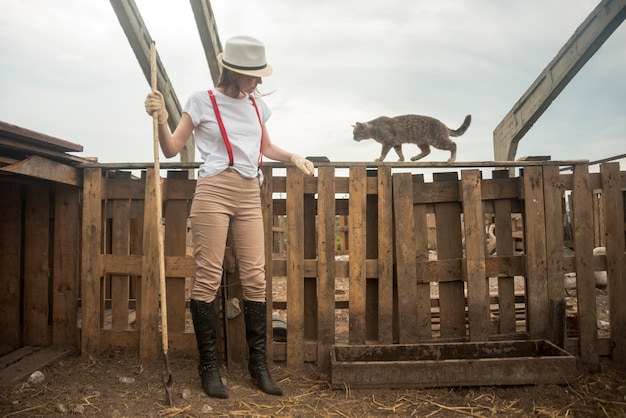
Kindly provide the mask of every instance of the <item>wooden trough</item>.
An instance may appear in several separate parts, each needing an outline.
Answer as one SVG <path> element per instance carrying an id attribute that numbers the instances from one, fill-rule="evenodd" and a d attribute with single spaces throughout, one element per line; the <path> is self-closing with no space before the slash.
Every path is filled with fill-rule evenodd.
<path id="1" fill-rule="evenodd" d="M 352 388 L 377 388 L 444 387 L 509 385 L 544 384 L 564 384 L 577 377 L 576 358 L 547 340 L 521 340 L 516 341 L 483 342 L 477 343 L 470 342 L 413 344 L 375 345 L 336 345 L 331 347 L 331 384 L 333 389 Z"/>

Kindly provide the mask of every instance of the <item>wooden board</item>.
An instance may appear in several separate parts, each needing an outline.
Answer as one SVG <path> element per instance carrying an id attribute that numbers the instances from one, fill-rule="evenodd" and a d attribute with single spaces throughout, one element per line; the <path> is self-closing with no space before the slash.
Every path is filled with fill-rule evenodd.
<path id="1" fill-rule="evenodd" d="M 351 167 L 350 172 L 350 186 L 349 217 L 348 221 L 349 227 L 349 240 L 350 244 L 349 253 L 349 303 L 350 307 L 349 316 L 349 342 L 355 344 L 364 344 L 366 339 L 366 272 L 365 268 L 366 260 L 366 212 L 367 180 L 365 167 Z"/>
<path id="2" fill-rule="evenodd" d="M 576 358 L 548 341 L 542 340 L 529 340 L 525 341 L 505 341 L 495 342 L 374 345 L 361 345 L 357 346 L 339 345 L 333 346 L 331 352 L 331 385 L 333 389 L 358 388 L 396 388 L 484 386 L 553 384 L 564 384 L 577 377 Z"/>
<path id="3" fill-rule="evenodd" d="M 289 319 L 287 325 L 287 366 L 302 364 L 305 358 L 304 353 L 304 274 L 303 270 L 304 248 L 303 236 L 304 228 L 304 204 L 303 174 L 295 167 L 288 167 L 287 172 L 287 194 L 286 198 L 287 212 L 287 237 L 288 241 L 287 254 L 287 298 L 289 302 L 287 308 L 287 315 Z"/>
<path id="4" fill-rule="evenodd" d="M 395 249 L 397 292 L 398 330 L 400 343 L 413 343 L 418 341 L 417 315 L 418 311 L 418 305 L 415 260 L 416 256 L 413 210 L 413 193 L 410 173 L 398 173 L 393 176 L 394 199 L 393 203 L 395 228 Z"/>
<path id="5" fill-rule="evenodd" d="M 20 317 L 21 311 L 20 307 L 21 293 L 21 258 L 22 226 L 23 220 L 21 208 L 21 186 L 17 184 L 5 183 L 0 183 L 0 223 L 0 270 L 0 304 L 3 308 L 3 313 L 0 317 L 0 344 L 16 348 L 20 346 L 21 332 Z"/>
<path id="6" fill-rule="evenodd" d="M 52 347 L 43 348 L 26 346 L 7 355 L 0 359 L 0 387 L 6 387 L 20 381 L 24 381 L 34 372 L 58 360 L 70 352 L 70 349 L 63 349 Z"/>

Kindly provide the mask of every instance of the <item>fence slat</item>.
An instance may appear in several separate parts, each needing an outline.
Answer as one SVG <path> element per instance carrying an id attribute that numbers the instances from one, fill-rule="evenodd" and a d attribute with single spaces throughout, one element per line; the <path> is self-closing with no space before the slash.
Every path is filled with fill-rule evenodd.
<path id="1" fill-rule="evenodd" d="M 378 339 L 381 344 L 391 344 L 393 341 L 393 309 L 393 214 L 391 202 L 393 197 L 392 192 L 392 180 L 390 167 L 378 167 L 378 174 L 378 287 Z"/>
<path id="2" fill-rule="evenodd" d="M 458 180 L 458 175 L 455 171 L 450 173 L 433 173 L 434 186 L 438 189 L 447 190 L 451 200 L 447 202 L 435 203 L 437 250 L 437 259 L 441 260 L 462 258 L 461 211 Z M 439 283 L 441 337 L 448 338 L 466 337 L 465 286 L 461 276 L 450 278 L 455 280 Z"/>
<path id="3" fill-rule="evenodd" d="M 349 343 L 354 344 L 364 344 L 366 337 L 366 268 L 366 212 L 367 188 L 366 167 L 352 167 L 350 171 L 349 200 L 349 272 Z"/>
<path id="4" fill-rule="evenodd" d="M 514 246 L 512 230 L 512 205 L 510 199 L 496 199 L 494 202 L 494 216 L 496 240 L 496 252 L 498 257 L 512 257 Z M 507 277 L 503 276 L 498 278 L 498 310 L 499 332 L 503 334 L 512 334 L 516 332 L 515 289 L 515 279 L 512 275 Z M 509 170 L 496 170 L 491 173 L 495 182 L 505 181 L 509 183 Z"/>
<path id="5" fill-rule="evenodd" d="M 130 200 L 126 199 L 116 199 L 111 202 L 112 207 L 111 248 L 112 255 L 128 255 L 130 248 Z M 128 328 L 129 305 L 129 275 L 121 275 L 113 274 L 110 276 L 111 288 L 111 329 L 118 330 L 123 330 Z"/>
<path id="6" fill-rule="evenodd" d="M 100 168 L 86 168 L 84 171 L 81 240 L 82 255 L 81 260 L 81 355 L 83 359 L 96 358 L 100 349 L 100 324 L 99 320 L 100 314 L 100 266 L 102 219 L 102 174 Z"/>
<path id="7" fill-rule="evenodd" d="M 418 342 L 417 311 L 417 295 L 415 238 L 413 221 L 413 189 L 410 173 L 396 173 L 393 178 L 393 201 L 396 238 L 395 249 L 398 310 L 398 327 L 399 343 L 404 344 Z"/>
<path id="8" fill-rule="evenodd" d="M 562 183 L 559 179 L 559 168 L 555 166 L 544 166 L 543 171 L 544 199 L 546 219 L 545 225 L 546 247 L 546 269 L 547 291 L 549 303 L 548 317 L 552 317 L 552 320 L 547 321 L 547 338 L 561 347 L 564 343 L 566 323 L 563 256 L 564 238 L 562 203 Z"/>
<path id="9" fill-rule="evenodd" d="M 317 269 L 318 283 L 318 337 L 319 341 L 318 348 L 318 366 L 325 371 L 330 368 L 330 346 L 335 343 L 335 276 L 336 272 L 335 263 L 335 225 L 336 221 L 335 208 L 335 182 L 334 167 L 319 167 L 318 172 L 318 225 L 317 229 L 318 237 L 318 265 Z"/>
<path id="10" fill-rule="evenodd" d="M 575 266 L 576 272 L 578 310 L 579 338 L 580 356 L 583 361 L 594 363 L 599 361 L 597 349 L 597 326 L 596 295 L 593 262 L 593 228 L 591 224 L 592 208 L 592 191 L 590 186 L 588 164 L 582 164 L 574 167 L 572 196 L 575 209 L 573 224 L 574 228 Z"/>
<path id="11" fill-rule="evenodd" d="M 418 190 L 424 186 L 424 176 L 421 174 L 412 175 L 413 191 L 413 222 L 415 238 L 416 263 L 417 293 L 416 299 L 417 305 L 417 336 L 419 341 L 426 341 L 432 339 L 431 298 L 431 284 L 432 278 L 430 274 L 423 274 L 421 267 L 431 266 L 429 259 L 429 231 L 427 203 L 415 203 L 415 190 Z"/>
<path id="12" fill-rule="evenodd" d="M 605 236 L 607 264 L 607 277 L 609 293 L 609 306 L 611 339 L 614 343 L 613 352 L 613 359 L 622 364 L 626 362 L 626 303 L 626 273 L 624 248 L 625 250 L 624 201 L 624 194 L 620 180 L 619 162 L 602 164 L 600 168 L 602 177 L 602 202 L 606 227 Z"/>
<path id="13" fill-rule="evenodd" d="M 545 212 L 542 167 L 526 167 L 523 174 L 524 183 L 524 211 L 525 217 L 524 221 L 526 242 L 527 270 L 526 282 L 527 308 L 527 327 L 531 338 L 545 338 L 548 319 L 548 298 L 546 278 L 547 273 L 546 261 Z"/>
<path id="14" fill-rule="evenodd" d="M 304 211 L 303 207 L 304 199 L 303 175 L 296 167 L 287 167 L 287 193 L 286 197 L 287 217 L 287 302 L 287 355 L 286 362 L 288 366 L 302 364 L 305 358 L 304 353 L 304 273 L 303 269 L 304 259 Z"/>
<path id="15" fill-rule="evenodd" d="M 461 170 L 461 182 L 463 206 L 466 252 L 465 263 L 467 278 L 469 333 L 470 341 L 486 341 L 491 331 L 490 318 L 490 306 L 488 281 L 485 268 L 485 243 L 484 220 L 481 186 L 481 175 L 479 170 Z"/>
<path id="16" fill-rule="evenodd" d="M 24 326 L 23 337 L 25 345 L 32 345 L 43 346 L 48 345 L 49 280 L 50 273 L 49 269 L 50 205 L 50 192 L 48 186 L 38 183 L 26 186 L 25 222 L 24 237 Z"/>
<path id="17" fill-rule="evenodd" d="M 187 229 L 189 213 L 189 201 L 186 199 L 174 199 L 171 197 L 176 195 L 176 187 L 183 181 L 187 181 L 188 175 L 187 171 L 169 171 L 167 174 L 166 191 L 165 195 L 169 197 L 164 203 L 165 232 L 164 237 L 164 251 L 166 256 L 186 256 L 187 247 Z M 166 277 L 166 293 L 168 320 L 168 331 L 175 332 L 183 332 L 186 328 L 186 281 L 176 278 Z"/>
<path id="18" fill-rule="evenodd" d="M 151 362 L 156 361 L 159 337 L 158 332 L 158 306 L 159 284 L 158 245 L 159 235 L 158 231 L 161 227 L 161 220 L 157 218 L 156 210 L 157 198 L 157 192 L 154 185 L 154 176 L 160 175 L 151 168 L 146 170 L 143 240 L 143 254 L 140 303 L 142 307 L 139 325 L 139 354 L 140 360 Z"/>
<path id="19" fill-rule="evenodd" d="M 274 182 L 272 170 L 266 167 L 262 167 L 262 171 L 264 179 L 261 189 L 261 197 L 262 213 L 265 231 L 264 233 L 265 261 L 266 296 L 267 308 L 267 334 L 268 338 L 266 352 L 267 361 L 270 366 L 273 362 L 274 354 L 272 318 L 273 308 L 273 280 L 274 274 L 272 258 L 274 241 L 274 235 L 273 231 L 274 221 L 277 217 L 273 215 L 273 186 Z M 285 237 L 282 233 L 280 237 Z"/>

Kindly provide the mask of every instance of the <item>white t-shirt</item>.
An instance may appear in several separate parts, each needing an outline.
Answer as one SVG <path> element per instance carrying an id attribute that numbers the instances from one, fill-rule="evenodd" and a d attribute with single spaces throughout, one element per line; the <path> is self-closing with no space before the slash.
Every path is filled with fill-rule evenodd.
<path id="1" fill-rule="evenodd" d="M 241 99 L 235 99 L 213 90 L 217 105 L 233 151 L 234 169 L 246 178 L 256 178 L 259 174 L 258 166 L 260 153 L 262 130 L 254 105 L 248 96 Z M 209 177 L 219 174 L 229 166 L 229 159 L 227 149 L 224 142 L 208 91 L 199 91 L 191 94 L 184 107 L 183 112 L 188 113 L 193 123 L 196 146 L 199 151 L 202 161 L 198 175 L 202 177 Z M 271 111 L 265 102 L 259 98 L 255 98 L 261 120 L 265 123 L 271 115 Z"/>

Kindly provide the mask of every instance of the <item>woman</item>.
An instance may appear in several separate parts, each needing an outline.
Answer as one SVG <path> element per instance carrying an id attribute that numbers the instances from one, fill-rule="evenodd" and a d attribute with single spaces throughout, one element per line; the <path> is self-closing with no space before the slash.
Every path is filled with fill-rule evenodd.
<path id="1" fill-rule="evenodd" d="M 262 156 L 282 162 L 292 162 L 307 175 L 314 175 L 314 164 L 298 155 L 288 152 L 273 144 L 264 125 L 272 113 L 263 100 L 254 94 L 263 77 L 272 75 L 272 67 L 266 63 L 264 44 L 252 37 L 240 36 L 227 40 L 223 53 L 218 56 L 222 69 L 219 81 L 214 91 L 200 91 L 191 95 L 184 107 L 180 122 L 171 135 L 167 125 L 168 114 L 165 108 L 162 94 L 157 91 L 149 92 L 144 106 L 148 114 L 158 116 L 160 147 L 168 159 L 179 153 L 193 132 L 202 161 L 200 168 L 190 216 L 195 258 L 197 267 L 190 305 L 199 354 L 199 372 L 204 391 L 211 397 L 228 398 L 228 392 L 221 380 L 215 348 L 218 329 L 215 302 L 221 281 L 224 254 L 229 227 L 232 231 L 242 288 L 246 335 L 250 353 L 248 367 L 250 374 L 263 392 L 280 396 L 283 392 L 270 375 L 266 360 L 266 299 L 264 233 L 260 195 L 261 173 L 259 169 Z"/>

